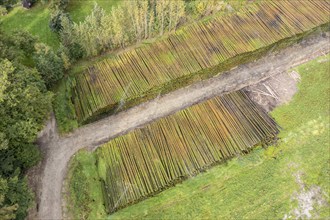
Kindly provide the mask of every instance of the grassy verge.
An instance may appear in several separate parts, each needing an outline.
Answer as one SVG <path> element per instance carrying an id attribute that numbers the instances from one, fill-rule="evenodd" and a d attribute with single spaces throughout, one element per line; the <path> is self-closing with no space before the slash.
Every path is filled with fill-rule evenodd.
<path id="1" fill-rule="evenodd" d="M 240 219 L 244 218 L 255 219 L 282 218 L 286 215 L 292 215 L 291 211 L 299 205 L 293 195 L 301 190 L 296 178 L 297 173 L 302 173 L 302 179 L 307 189 L 314 185 L 321 187 L 325 199 L 330 204 L 330 187 L 328 181 L 330 177 L 329 156 L 330 131 L 329 126 L 329 100 L 330 86 L 329 82 L 330 56 L 326 55 L 301 66 L 295 69 L 301 74 L 302 81 L 299 85 L 299 91 L 290 103 L 276 109 L 272 115 L 283 128 L 280 134 L 280 139 L 278 146 L 270 147 L 266 150 L 258 148 L 248 155 L 238 157 L 228 162 L 224 165 L 217 166 L 151 198 L 121 210 L 108 217 L 110 219 L 194 219 L 198 218 L 217 219 Z M 91 220 L 97 212 L 100 217 L 104 217 L 104 212 L 100 206 L 103 202 L 101 193 L 95 194 L 96 189 L 99 193 L 100 184 L 92 178 L 85 178 L 85 185 L 94 189 L 82 192 L 80 187 L 75 188 L 71 187 L 71 195 L 86 193 L 96 201 L 85 204 L 91 209 L 89 217 Z M 71 172 L 78 176 L 90 172 L 92 176 L 97 174 L 94 164 L 85 160 L 95 160 L 93 155 L 81 152 L 73 159 L 80 162 L 80 166 L 71 166 Z M 313 217 L 327 217 L 329 206 L 317 207 L 311 212 Z M 80 205 L 74 212 L 89 214 L 80 209 L 85 205 Z M 70 186 L 74 184 L 78 177 L 74 175 L 71 179 Z M 80 204 L 72 195 L 71 204 Z"/>
<path id="2" fill-rule="evenodd" d="M 102 194 L 101 187 L 98 174 L 97 169 L 95 165 L 96 159 L 93 154 L 91 154 L 84 150 L 81 150 L 71 161 L 70 166 L 71 168 L 68 174 L 68 178 L 71 180 L 69 186 L 67 186 L 67 191 L 69 192 L 68 209 L 70 213 L 74 219 L 99 219 L 105 215 L 104 207 L 102 202 L 100 202 L 100 198 L 102 198 Z"/>
<path id="3" fill-rule="evenodd" d="M 57 48 L 59 45 L 59 40 L 56 34 L 51 31 L 49 27 L 50 12 L 47 4 L 38 3 L 30 9 L 26 9 L 19 5 L 13 8 L 8 14 L 0 18 L 1 25 L 4 31 L 9 34 L 13 31 L 18 30 L 25 30 L 38 37 L 40 41 L 49 45 L 54 48 Z"/>
<path id="4" fill-rule="evenodd" d="M 71 85 L 70 77 L 66 77 L 61 80 L 61 81 L 57 83 L 56 87 L 52 89 L 55 95 L 54 97 L 53 108 L 56 110 L 54 111 L 57 123 L 59 132 L 62 134 L 66 133 L 78 127 L 78 124 L 75 117 L 75 112 L 73 104 L 69 101 L 71 98 L 71 89 L 70 85 Z"/>

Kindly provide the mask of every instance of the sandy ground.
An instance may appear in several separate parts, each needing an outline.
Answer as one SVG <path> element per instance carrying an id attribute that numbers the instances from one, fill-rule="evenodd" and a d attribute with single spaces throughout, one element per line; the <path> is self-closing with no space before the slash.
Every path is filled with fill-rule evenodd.
<path id="1" fill-rule="evenodd" d="M 255 102 L 259 104 L 267 112 L 271 112 L 275 107 L 289 102 L 297 91 L 297 84 L 300 79 L 300 75 L 296 71 L 290 70 L 291 71 L 281 73 L 270 77 L 256 84 L 244 88 L 248 93 L 249 97 Z"/>
<path id="2" fill-rule="evenodd" d="M 260 60 L 241 66 L 215 77 L 175 91 L 112 116 L 103 119 L 80 128 L 69 134 L 64 137 L 60 137 L 57 132 L 54 116 L 52 115 L 45 128 L 40 134 L 37 142 L 40 147 L 44 157 L 43 161 L 37 166 L 31 170 L 29 176 L 30 182 L 36 193 L 36 205 L 30 212 L 29 219 L 59 219 L 63 218 L 62 213 L 62 192 L 63 184 L 67 171 L 67 166 L 70 159 L 79 149 L 86 148 L 90 150 L 94 150 L 101 144 L 115 137 L 126 133 L 135 128 L 140 127 L 157 119 L 171 114 L 192 105 L 221 94 L 241 89 L 262 82 L 268 78 L 287 71 L 291 68 L 323 54 L 329 53 L 330 49 L 329 43 L 330 39 L 329 34 L 314 36 L 314 37 L 276 53 L 269 54 Z"/>

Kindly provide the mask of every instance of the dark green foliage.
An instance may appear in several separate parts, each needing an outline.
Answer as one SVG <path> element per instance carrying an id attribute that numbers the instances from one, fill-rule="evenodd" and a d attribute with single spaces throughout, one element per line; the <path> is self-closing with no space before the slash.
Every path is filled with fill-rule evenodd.
<path id="1" fill-rule="evenodd" d="M 32 60 L 32 54 L 34 53 L 35 49 L 34 49 L 37 38 L 28 32 L 23 30 L 18 31 L 14 31 L 10 36 L 4 35 L 0 29 L 0 58 L 5 58 L 12 62 L 22 63 L 23 64 L 34 68 L 34 64 Z"/>
<path id="2" fill-rule="evenodd" d="M 61 43 L 68 49 L 70 58 L 73 61 L 75 61 L 81 58 L 85 55 L 85 52 L 82 46 L 73 40 L 71 35 L 72 35 L 71 31 L 72 27 L 72 23 L 73 24 L 70 18 L 71 17 L 65 16 L 67 17 L 62 17 L 61 22 L 61 27 L 65 27 L 62 29 L 61 30 L 60 35 Z"/>
<path id="3" fill-rule="evenodd" d="M 64 65 L 63 61 L 52 49 L 47 46 L 43 44 L 38 44 L 34 58 L 36 65 L 37 70 L 39 71 L 47 87 L 49 88 L 62 78 L 64 74 Z"/>
<path id="4" fill-rule="evenodd" d="M 40 157 L 39 151 L 33 143 L 36 137 L 37 133 L 41 128 L 44 120 L 50 108 L 50 103 L 51 95 L 45 92 L 45 87 L 41 78 L 35 70 L 22 66 L 18 64 L 14 67 L 7 59 L 0 63 L 1 69 L 6 71 L 7 77 L 6 87 L 2 95 L 2 100 L 0 103 L 0 129 L 2 132 L 2 146 L 0 152 L 0 158 L 1 162 L 0 171 L 0 175 L 8 180 L 8 191 L 1 195 L 5 198 L 4 203 L 9 206 L 18 205 L 16 216 L 17 219 L 23 219 L 26 215 L 26 211 L 33 199 L 31 194 L 22 175 L 25 170 L 34 165 L 39 161 Z"/>
<path id="5" fill-rule="evenodd" d="M 52 31 L 56 33 L 58 33 L 62 30 L 62 26 L 61 24 L 64 16 L 65 17 L 69 18 L 69 17 L 68 13 L 66 13 L 62 10 L 55 10 L 52 14 L 50 19 L 49 26 Z"/>
<path id="6" fill-rule="evenodd" d="M 40 75 L 35 68 L 31 68 L 21 64 L 34 50 L 35 39 L 25 32 L 17 32 L 9 36 L 0 33 L 0 119 L 0 189 L 0 219 L 24 219 L 27 213 L 27 209 L 31 204 L 33 198 L 32 194 L 28 188 L 26 180 L 23 175 L 27 169 L 38 163 L 40 159 L 40 153 L 36 146 L 33 144 L 48 114 L 51 107 L 51 93 L 47 92 L 45 84 Z"/>
<path id="7" fill-rule="evenodd" d="M 0 30 L 0 58 L 5 58 L 11 61 L 19 62 L 23 60 L 25 55 L 24 51 L 20 49 L 19 45 L 25 43 L 20 42 L 20 37 L 18 37 L 14 36 L 10 38 L 3 33 L 1 29 Z M 21 35 L 20 32 L 16 32 L 16 34 Z M 31 34 L 30 37 L 32 37 Z"/>
<path id="8" fill-rule="evenodd" d="M 18 208 L 16 212 L 16 219 L 21 219 L 23 220 L 27 214 L 27 211 L 30 205 L 33 200 L 33 196 L 29 189 L 27 185 L 27 182 L 25 178 L 20 178 L 17 176 L 14 177 L 9 179 L 8 182 L 8 189 L 6 201 L 9 204 L 18 204 Z"/>
<path id="9" fill-rule="evenodd" d="M 7 85 L 2 96 L 3 101 L 0 104 L 0 127 L 3 132 L 3 140 L 7 140 L 8 144 L 6 149 L 3 149 L 0 156 L 2 169 L 0 174 L 8 175 L 17 168 L 24 170 L 36 164 L 39 158 L 38 152 L 32 144 L 34 141 L 38 132 L 41 128 L 50 108 L 51 94 L 46 92 L 46 90 L 42 80 L 37 71 L 17 64 L 14 66 L 7 60 L 0 62 L 2 69 L 7 70 Z"/>
<path id="10" fill-rule="evenodd" d="M 74 43 L 69 44 L 68 47 L 70 55 L 70 58 L 73 60 L 78 60 L 83 57 L 85 53 L 83 48 L 79 44 L 74 42 Z"/>
<path id="11" fill-rule="evenodd" d="M 18 3 L 20 0 L 0 0 L 0 5 L 2 5 L 6 7 L 7 9 L 7 10 L 11 8 L 14 4 Z"/>
<path id="12" fill-rule="evenodd" d="M 0 177 L 0 215 L 0 219 L 7 220 L 16 218 L 15 217 L 15 211 L 17 210 L 18 206 L 17 204 L 13 205 L 5 205 L 4 203 L 5 197 L 4 199 L 3 195 L 7 194 L 8 190 L 8 181 L 10 181 L 10 178 L 9 180 L 1 178 L 1 175 Z"/>
<path id="13" fill-rule="evenodd" d="M 37 41 L 37 38 L 33 35 L 32 35 L 28 32 L 24 30 L 19 30 L 21 31 L 15 31 L 11 37 L 11 40 L 14 46 L 16 46 L 18 50 L 22 50 L 27 54 L 31 54 L 33 53 L 35 49 L 34 46 Z"/>

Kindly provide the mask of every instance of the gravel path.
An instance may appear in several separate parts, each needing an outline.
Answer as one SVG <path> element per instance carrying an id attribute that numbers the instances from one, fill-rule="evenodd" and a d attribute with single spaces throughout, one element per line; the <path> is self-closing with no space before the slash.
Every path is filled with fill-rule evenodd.
<path id="1" fill-rule="evenodd" d="M 293 67 L 323 54 L 329 53 L 330 49 L 329 42 L 330 38 L 328 33 L 305 40 L 296 45 L 285 49 L 275 54 L 270 54 L 255 62 L 244 65 L 213 78 L 195 84 L 175 91 L 117 114 L 80 128 L 69 134 L 62 138 L 57 134 L 55 121 L 53 116 L 39 136 L 38 143 L 44 155 L 44 159 L 35 175 L 33 177 L 37 183 L 36 191 L 37 195 L 37 203 L 36 208 L 37 212 L 29 216 L 30 218 L 47 219 L 62 219 L 62 186 L 66 175 L 68 163 L 70 159 L 78 150 L 86 147 L 91 150 L 95 149 L 101 144 L 115 137 L 126 133 L 133 129 L 144 125 L 159 118 L 166 116 L 194 104 L 223 93 L 234 91 L 259 82 L 273 75 L 284 72 Z"/>

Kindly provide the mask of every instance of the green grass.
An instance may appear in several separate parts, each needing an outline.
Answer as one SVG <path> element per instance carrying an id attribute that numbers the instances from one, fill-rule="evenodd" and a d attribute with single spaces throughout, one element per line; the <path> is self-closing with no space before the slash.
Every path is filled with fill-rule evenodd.
<path id="1" fill-rule="evenodd" d="M 56 34 L 52 32 L 49 26 L 50 12 L 48 8 L 48 5 L 39 3 L 30 9 L 26 9 L 19 5 L 13 8 L 6 16 L 0 17 L 0 22 L 2 23 L 2 27 L 5 32 L 9 34 L 16 30 L 25 30 L 38 37 L 41 42 L 45 43 L 54 48 L 58 48 L 59 44 L 59 40 Z"/>
<path id="2" fill-rule="evenodd" d="M 68 203 L 68 209 L 75 219 L 86 219 L 86 213 L 89 213 L 89 219 L 99 219 L 105 215 L 105 211 L 102 203 L 99 202 L 99 198 L 102 198 L 102 193 L 99 180 L 97 169 L 95 165 L 96 159 L 93 155 L 82 149 L 72 160 L 70 166 L 74 168 L 69 171 L 68 175 L 71 180 L 69 188 L 71 198 L 74 198 L 75 203 Z"/>
<path id="3" fill-rule="evenodd" d="M 297 202 L 293 198 L 294 193 L 300 190 L 294 175 L 298 172 L 303 172 L 302 178 L 307 188 L 313 185 L 320 186 L 324 193 L 324 197 L 330 205 L 330 187 L 328 181 L 330 177 L 330 163 L 329 147 L 330 139 L 329 116 L 330 104 L 328 98 L 330 94 L 329 74 L 330 68 L 330 55 L 326 55 L 308 63 L 302 65 L 295 69 L 301 76 L 298 92 L 290 103 L 274 110 L 271 114 L 283 128 L 279 136 L 280 140 L 277 146 L 272 146 L 267 149 L 257 148 L 250 154 L 232 159 L 225 164 L 217 166 L 153 197 L 119 211 L 108 217 L 108 219 L 238 219 L 281 219 L 292 210 L 297 207 Z M 76 206 L 75 213 L 83 213 L 87 216 L 90 211 L 89 218 L 105 218 L 104 211 L 100 204 L 102 204 L 102 196 L 96 170 L 94 155 L 81 150 L 73 159 L 74 163 L 80 162 L 80 166 L 71 166 L 70 173 L 85 173 L 84 185 L 92 190 L 86 190 L 93 202 L 87 204 L 90 210 L 86 212 L 82 210 L 83 205 Z M 323 206 L 312 212 L 313 217 L 328 217 L 329 207 Z M 70 194 L 81 194 L 80 187 L 75 192 L 71 186 Z M 70 204 L 84 204 L 81 200 L 76 202 L 71 196 Z M 77 180 L 70 178 L 70 186 Z M 85 178 L 92 175 L 94 178 Z"/>
<path id="4" fill-rule="evenodd" d="M 120 3 L 121 0 L 74 0 L 69 2 L 68 11 L 73 21 L 77 22 L 82 21 L 84 20 L 86 16 L 90 14 L 93 8 L 95 3 L 96 3 L 107 12 L 111 12 L 112 7 Z"/>

